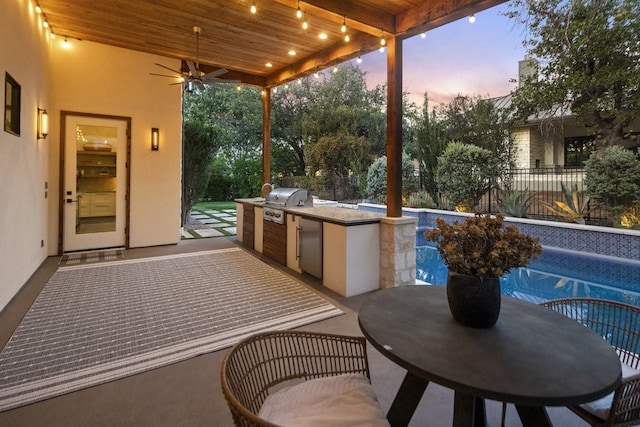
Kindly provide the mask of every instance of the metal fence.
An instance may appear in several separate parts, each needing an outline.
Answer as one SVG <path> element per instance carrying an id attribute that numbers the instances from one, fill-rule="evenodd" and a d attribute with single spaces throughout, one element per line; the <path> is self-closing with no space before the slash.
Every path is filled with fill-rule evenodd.
<path id="1" fill-rule="evenodd" d="M 527 211 L 527 217 L 532 218 L 552 220 L 562 220 L 544 207 L 543 201 L 555 206 L 555 201 L 565 201 L 562 191 L 562 184 L 569 189 L 576 185 L 580 198 L 580 203 L 586 196 L 584 182 L 585 171 L 581 168 L 556 168 L 511 169 L 506 172 L 500 185 L 485 194 L 480 203 L 479 209 L 484 212 L 498 213 L 498 198 L 502 191 L 506 190 L 517 191 L 527 191 L 534 195 Z M 353 176 L 330 182 L 322 177 L 286 177 L 278 184 L 286 186 L 309 188 L 313 194 L 325 199 L 329 199 L 347 203 L 357 203 L 364 199 L 357 177 Z M 407 206 L 412 207 L 435 207 L 434 203 L 425 191 L 408 193 L 404 199 Z M 607 213 L 594 207 L 590 204 L 587 208 L 588 212 L 585 218 L 586 224 L 605 225 L 609 223 Z M 419 178 L 417 177 L 413 188 L 420 188 Z M 387 202 L 383 199 L 373 201 L 383 204 Z"/>

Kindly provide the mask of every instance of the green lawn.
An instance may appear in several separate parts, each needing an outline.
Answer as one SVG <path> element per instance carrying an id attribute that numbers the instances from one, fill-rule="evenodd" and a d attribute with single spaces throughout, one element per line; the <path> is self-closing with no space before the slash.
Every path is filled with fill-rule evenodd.
<path id="1" fill-rule="evenodd" d="M 196 203 L 193 207 L 193 209 L 201 210 L 206 209 L 214 209 L 218 210 L 227 209 L 235 209 L 237 204 L 233 201 L 212 201 L 210 202 L 202 202 Z"/>

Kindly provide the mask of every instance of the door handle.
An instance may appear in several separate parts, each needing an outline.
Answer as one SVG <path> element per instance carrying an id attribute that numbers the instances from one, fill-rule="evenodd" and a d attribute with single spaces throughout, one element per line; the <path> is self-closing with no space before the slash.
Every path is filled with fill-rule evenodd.
<path id="1" fill-rule="evenodd" d="M 78 202 L 79 199 L 83 197 L 83 195 L 82 194 L 78 194 L 76 200 L 69 198 L 66 199 L 66 203 L 69 204 L 73 203 Z"/>

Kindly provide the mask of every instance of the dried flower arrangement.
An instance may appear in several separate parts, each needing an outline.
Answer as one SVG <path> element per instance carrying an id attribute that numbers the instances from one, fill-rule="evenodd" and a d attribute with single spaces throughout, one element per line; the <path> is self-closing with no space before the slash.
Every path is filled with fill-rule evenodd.
<path id="1" fill-rule="evenodd" d="M 472 276 L 483 277 L 499 277 L 508 272 L 513 268 L 526 266 L 530 260 L 536 259 L 542 251 L 538 238 L 523 234 L 513 225 L 503 226 L 504 217 L 500 215 L 493 216 L 476 213 L 475 217 L 467 217 L 464 222 L 455 221 L 452 225 L 441 218 L 436 219 L 437 227 L 424 233 L 426 239 L 437 243 L 437 249 L 451 272 Z"/>

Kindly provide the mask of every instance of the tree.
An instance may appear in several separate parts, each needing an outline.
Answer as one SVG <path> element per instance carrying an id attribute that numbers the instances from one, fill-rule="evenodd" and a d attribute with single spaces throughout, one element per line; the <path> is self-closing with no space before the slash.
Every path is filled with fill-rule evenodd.
<path id="1" fill-rule="evenodd" d="M 511 133 L 511 121 L 505 111 L 497 108 L 491 100 L 484 100 L 477 96 L 473 97 L 466 95 L 459 94 L 448 104 L 441 104 L 438 108 L 438 113 L 445 136 L 447 141 L 456 141 L 466 144 L 471 144 L 488 150 L 494 154 L 504 169 L 512 167 L 513 155 Z"/>
<path id="2" fill-rule="evenodd" d="M 585 164 L 585 184 L 591 197 L 599 206 L 612 214 L 615 218 L 634 207 L 640 207 L 640 164 L 633 152 L 620 147 L 607 147 L 599 152 L 593 153 L 590 158 Z"/>
<path id="3" fill-rule="evenodd" d="M 513 104 L 520 119 L 525 120 L 534 114 L 548 122 L 562 116 L 571 115 L 594 133 L 597 149 L 613 145 L 621 145 L 629 148 L 638 145 L 638 141 L 629 138 L 629 126 L 640 113 L 640 10 L 639 0 L 548 0 L 542 1 L 514 0 L 507 15 L 524 26 L 529 36 L 523 43 L 532 58 L 538 61 L 538 73 L 526 79 L 513 95 Z"/>
<path id="4" fill-rule="evenodd" d="M 334 135 L 323 136 L 314 144 L 309 147 L 308 151 L 309 165 L 315 170 L 320 170 L 327 175 L 332 186 L 333 192 L 333 199 L 337 201 L 337 196 L 336 191 L 343 177 L 347 177 L 354 169 L 360 170 L 363 164 L 368 160 L 369 154 L 369 147 L 364 138 L 340 132 Z"/>
<path id="5" fill-rule="evenodd" d="M 217 129 L 210 125 L 195 121 L 185 121 L 183 128 L 183 170 L 182 193 L 182 205 L 181 220 L 183 226 L 187 221 L 189 212 L 193 206 L 203 194 L 207 186 L 210 173 L 209 166 L 213 159 L 219 145 L 219 141 L 217 138 Z"/>
<path id="6" fill-rule="evenodd" d="M 386 141 L 386 124 L 384 110 L 384 93 L 381 87 L 377 87 L 371 90 L 367 89 L 364 72 L 355 65 L 345 64 L 340 66 L 336 72 L 320 74 L 318 80 L 312 77 L 313 93 L 308 112 L 303 118 L 302 127 L 306 152 L 323 137 L 341 134 L 363 138 L 370 147 L 372 153 L 384 152 Z M 354 169 L 355 173 L 365 172 L 371 160 L 367 158 L 364 164 L 359 164 L 351 159 L 345 159 L 345 165 Z"/>
<path id="7" fill-rule="evenodd" d="M 443 129 L 434 110 L 429 111 L 429 105 L 427 93 L 425 92 L 423 106 L 420 115 L 417 120 L 416 141 L 417 152 L 416 155 L 419 163 L 421 184 L 437 206 L 440 206 L 440 193 L 436 181 L 436 175 L 438 158 L 446 148 L 447 142 Z"/>
<path id="8" fill-rule="evenodd" d="M 464 211 L 474 211 L 479 204 L 481 198 L 492 187 L 499 176 L 501 169 L 494 153 L 474 145 L 457 142 L 450 142 L 444 152 L 438 159 L 436 181 L 439 189 L 457 209 Z"/>

